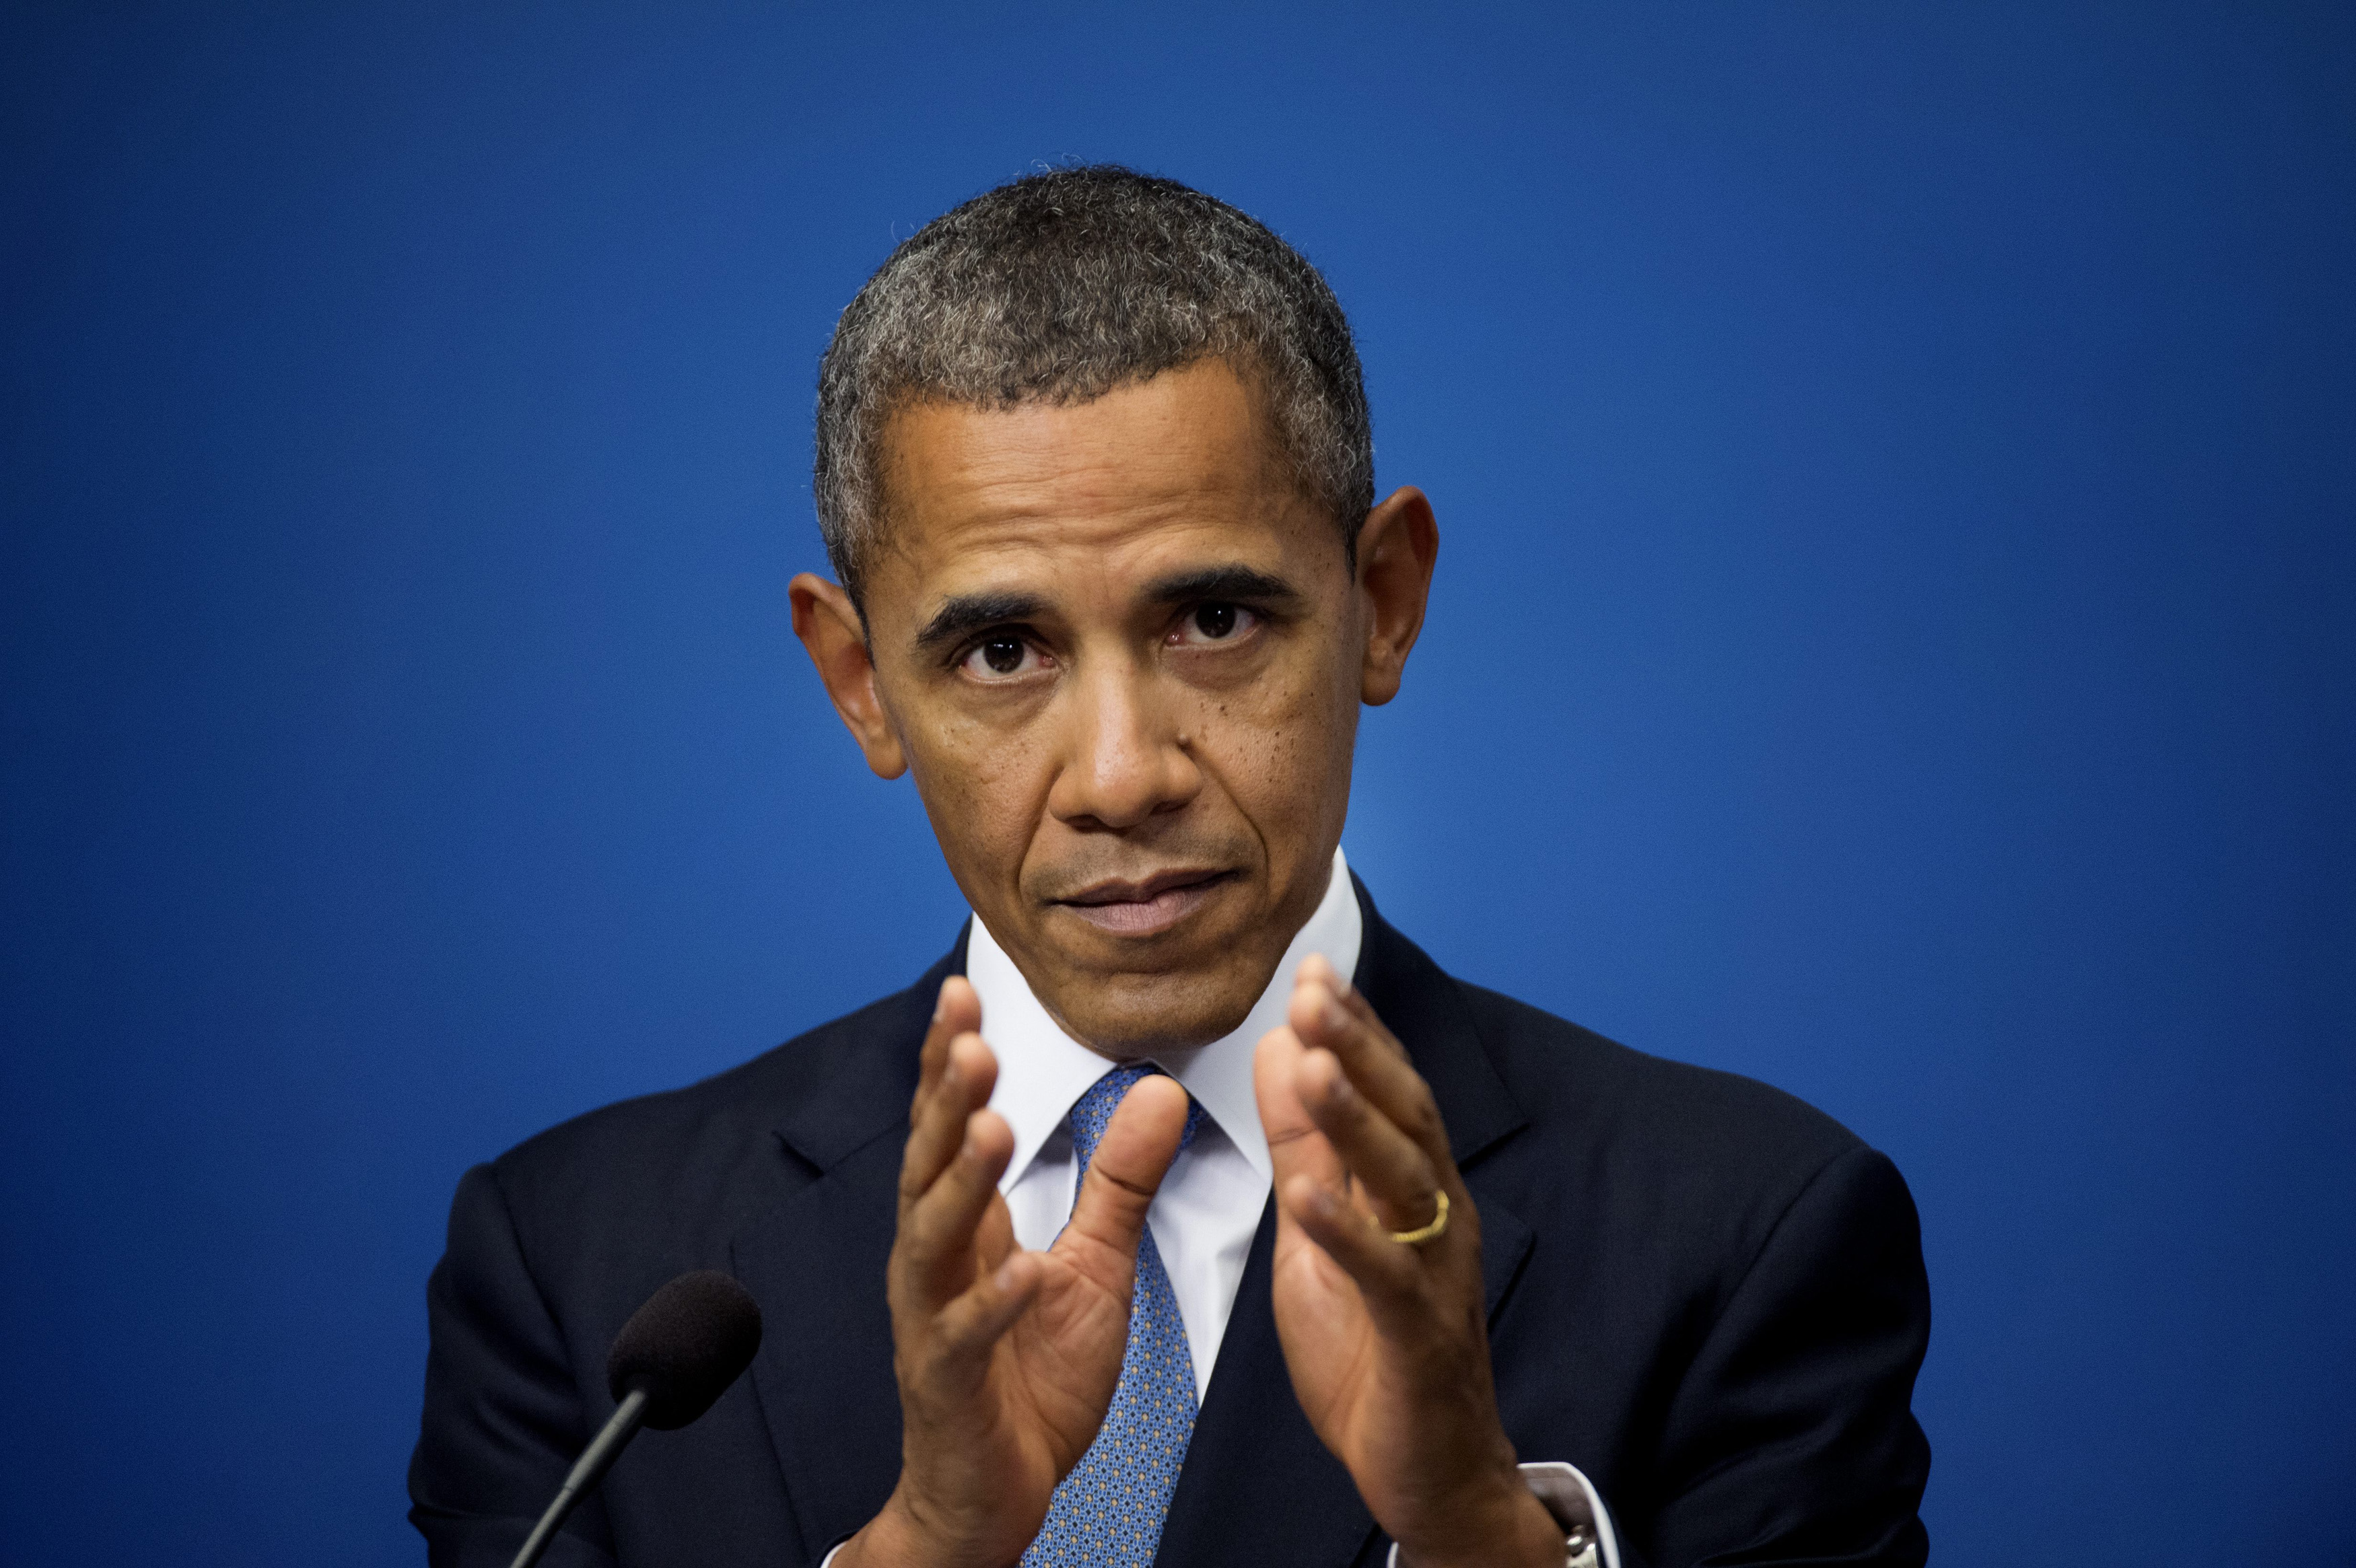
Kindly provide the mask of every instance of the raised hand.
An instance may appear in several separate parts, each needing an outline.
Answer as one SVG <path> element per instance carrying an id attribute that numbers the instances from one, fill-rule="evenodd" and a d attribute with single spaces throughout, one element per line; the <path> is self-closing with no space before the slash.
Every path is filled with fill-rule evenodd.
<path id="1" fill-rule="evenodd" d="M 1478 1211 L 1453 1163 L 1437 1104 L 1399 1044 L 1367 1005 L 1322 957 L 1301 965 L 1286 1025 L 1262 1038 L 1255 1057 L 1255 1091 L 1271 1150 L 1278 1211 L 1273 1274 L 1274 1316 L 1296 1394 L 1321 1440 L 1346 1466 L 1370 1511 L 1417 1568 L 1449 1563 L 1562 1565 L 1565 1534 L 1521 1480 L 1495 1406 L 1484 1316 Z M 1446 1195 L 1446 1226 L 1419 1243 L 1392 1238 L 1435 1223 Z"/>
<path id="2" fill-rule="evenodd" d="M 1128 1330 L 1136 1253 L 1150 1202 L 1180 1143 L 1188 1105 L 1184 1091 L 1165 1076 L 1141 1080 L 1124 1098 L 1096 1148 L 1067 1227 L 1046 1253 L 1018 1250 L 999 1181 L 1014 1147 L 1012 1128 L 988 1104 L 998 1064 L 980 1036 L 980 1003 L 967 980 L 948 979 L 924 1047 L 904 1162 L 888 1290 L 904 1421 L 903 1472 L 884 1509 L 843 1549 L 837 1568 L 1002 1568 L 1016 1562 L 1044 1520 L 1055 1487 L 1085 1453 L 1104 1420 L 1120 1370 Z"/>

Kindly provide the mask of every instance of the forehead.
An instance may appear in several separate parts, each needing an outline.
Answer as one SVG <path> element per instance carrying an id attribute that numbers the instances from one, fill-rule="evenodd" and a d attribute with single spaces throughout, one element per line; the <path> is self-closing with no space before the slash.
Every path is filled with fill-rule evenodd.
<path id="1" fill-rule="evenodd" d="M 1271 564 L 1312 542 L 1320 528 L 1339 549 L 1339 535 L 1302 494 L 1283 457 L 1260 390 L 1215 359 L 1166 373 L 1074 405 L 1023 404 L 1005 410 L 924 401 L 897 412 L 884 432 L 886 530 L 870 580 L 871 613 L 891 600 L 905 613 L 921 613 L 918 601 L 1023 579 L 1028 591 L 1077 590 L 1116 592 L 1127 581 L 1141 582 L 1207 553 Z"/>

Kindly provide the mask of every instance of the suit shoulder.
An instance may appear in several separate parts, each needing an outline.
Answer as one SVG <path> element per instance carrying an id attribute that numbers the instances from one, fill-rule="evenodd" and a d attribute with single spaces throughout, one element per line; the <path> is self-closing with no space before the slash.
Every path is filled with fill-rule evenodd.
<path id="1" fill-rule="evenodd" d="M 1614 1151 L 1622 1160 L 1748 1185 L 1764 1181 L 1803 1182 L 1836 1159 L 1865 1145 L 1842 1124 L 1795 1096 L 1750 1077 L 1653 1056 L 1498 992 L 1461 982 L 1485 1051 L 1533 1123 L 1574 1131 L 1590 1146 Z"/>
<path id="2" fill-rule="evenodd" d="M 490 1162 L 493 1173 L 514 1202 L 542 1195 L 573 1200 L 608 1182 L 626 1182 L 641 1186 L 680 1181 L 700 1168 L 727 1167 L 776 1148 L 776 1130 L 800 1104 L 859 1067 L 879 1041 L 903 1029 L 913 993 L 902 991 L 806 1031 L 743 1063 L 683 1087 L 626 1099 L 582 1114 L 524 1140 Z"/>

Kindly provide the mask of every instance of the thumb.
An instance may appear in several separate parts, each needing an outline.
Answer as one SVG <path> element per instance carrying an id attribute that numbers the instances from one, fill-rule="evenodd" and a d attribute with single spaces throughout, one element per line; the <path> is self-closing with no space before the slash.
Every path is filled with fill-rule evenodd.
<path id="1" fill-rule="evenodd" d="M 1053 1248 L 1095 1264 L 1092 1273 L 1117 1261 L 1122 1270 L 1131 1266 L 1151 1202 L 1177 1152 L 1188 1112 L 1189 1099 L 1184 1088 L 1164 1074 L 1145 1076 L 1130 1088 L 1111 1117 L 1091 1159 L 1068 1225 Z"/>

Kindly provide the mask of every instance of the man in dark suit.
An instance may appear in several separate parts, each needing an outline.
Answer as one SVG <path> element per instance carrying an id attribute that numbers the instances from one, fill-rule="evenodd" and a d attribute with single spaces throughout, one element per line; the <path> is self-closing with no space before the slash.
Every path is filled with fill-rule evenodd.
<path id="1" fill-rule="evenodd" d="M 644 1437 L 562 1536 L 549 1562 L 1002 1568 L 1008 1564 L 1920 1564 L 1927 1446 L 1908 1406 L 1929 1323 L 1914 1211 L 1893 1167 L 1829 1119 L 1761 1084 L 1653 1060 L 1443 973 L 1381 918 L 1339 854 L 1358 708 L 1394 696 L 1421 625 L 1438 537 L 1430 504 L 1411 488 L 1375 503 L 1366 410 L 1348 328 L 1323 279 L 1262 226 L 1195 191 L 1113 169 L 1069 169 L 1014 182 L 937 219 L 902 246 L 846 310 L 821 373 L 816 495 L 837 581 L 795 579 L 794 623 L 846 724 L 878 774 L 912 773 L 974 921 L 918 985 L 702 1084 L 597 1112 L 531 1140 L 463 1180 L 429 1297 L 434 1338 L 412 1512 L 438 1563 L 504 1564 L 609 1406 L 605 1347 L 639 1301 L 677 1272 L 717 1266 L 753 1290 L 767 1327 L 755 1371 L 695 1426 Z"/>

